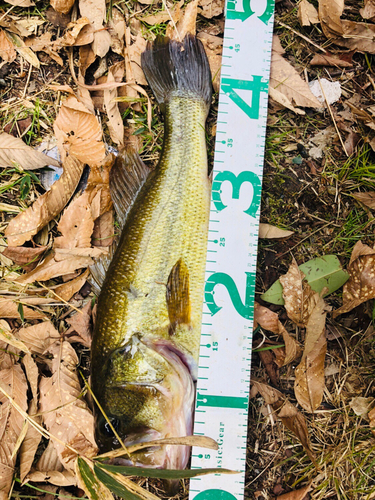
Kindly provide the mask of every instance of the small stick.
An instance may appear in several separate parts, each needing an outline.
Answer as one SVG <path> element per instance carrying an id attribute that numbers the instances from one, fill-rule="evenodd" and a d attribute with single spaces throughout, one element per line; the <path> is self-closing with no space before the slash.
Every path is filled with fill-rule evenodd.
<path id="1" fill-rule="evenodd" d="M 339 137 L 340 142 L 347 157 L 349 157 L 350 156 L 347 151 L 343 142 L 342 137 L 338 128 L 333 114 L 331 108 L 329 104 L 319 77 L 318 75 L 318 79 L 321 89 L 321 90 L 327 106 L 333 122 L 334 126 Z"/>
<path id="2" fill-rule="evenodd" d="M 315 43 L 307 37 L 304 35 L 303 35 L 289 26 L 285 24 L 280 21 L 277 21 L 278 24 L 283 27 L 290 30 L 291 31 L 295 34 L 303 39 L 318 49 L 325 53 L 327 52 L 326 49 L 323 48 Z"/>

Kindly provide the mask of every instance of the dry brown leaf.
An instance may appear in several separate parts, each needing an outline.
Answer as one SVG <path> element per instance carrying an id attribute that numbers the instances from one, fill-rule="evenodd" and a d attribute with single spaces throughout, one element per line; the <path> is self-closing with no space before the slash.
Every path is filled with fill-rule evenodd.
<path id="1" fill-rule="evenodd" d="M 79 68 L 82 75 L 85 76 L 87 68 L 95 61 L 96 57 L 91 47 L 91 45 L 86 45 L 79 47 Z"/>
<path id="2" fill-rule="evenodd" d="M 371 209 L 375 209 L 375 190 L 371 192 L 361 193 L 361 192 L 353 194 L 353 197 Z"/>
<path id="3" fill-rule="evenodd" d="M 310 62 L 310 66 L 330 66 L 339 67 L 343 68 L 352 67 L 353 65 L 352 59 L 355 51 L 341 53 L 337 54 L 333 54 L 327 51 L 323 54 L 315 54 L 313 58 Z"/>
<path id="4" fill-rule="evenodd" d="M 16 460 L 16 456 L 12 457 L 12 454 L 20 434 L 24 425 L 24 418 L 12 405 L 11 401 L 1 392 L 0 395 L 0 404 L 1 408 L 0 419 L 0 481 L 2 491 L 6 496 L 12 484 L 13 474 L 13 470 Z M 0 386 L 12 399 L 17 404 L 26 412 L 27 406 L 27 381 L 20 365 L 16 364 L 9 368 L 0 371 Z"/>
<path id="5" fill-rule="evenodd" d="M 40 68 L 40 64 L 38 59 L 36 55 L 30 48 L 26 46 L 23 40 L 17 35 L 7 30 L 6 34 L 12 43 L 15 49 L 26 61 L 34 67 L 38 69 Z"/>
<path id="6" fill-rule="evenodd" d="M 284 366 L 292 362 L 301 355 L 301 349 L 296 341 L 279 321 L 279 332 L 282 336 L 285 344 L 285 357 L 283 357 L 281 366 Z"/>
<path id="7" fill-rule="evenodd" d="M 213 88 L 217 93 L 220 88 L 220 80 L 222 57 L 222 51 L 223 39 L 219 37 L 208 34 L 202 31 L 197 36 L 203 44 L 209 62 L 212 79 Z"/>
<path id="8" fill-rule="evenodd" d="M 68 156 L 65 160 L 63 165 L 64 169 L 60 178 L 52 185 L 51 189 L 39 197 L 28 209 L 21 213 L 11 220 L 5 231 L 5 235 L 8 239 L 8 245 L 13 246 L 19 246 L 30 239 L 51 220 L 58 215 L 68 202 L 77 186 L 83 171 L 84 164 L 72 156 Z"/>
<path id="9" fill-rule="evenodd" d="M 43 453 L 36 466 L 36 470 L 31 472 L 27 477 L 26 481 L 47 482 L 60 486 L 76 485 L 76 479 L 74 474 L 70 470 L 66 470 L 60 460 L 57 452 L 53 443 L 50 441 L 47 447 Z"/>
<path id="10" fill-rule="evenodd" d="M 70 327 L 65 333 L 66 338 L 71 342 L 79 342 L 88 347 L 92 346 L 91 345 L 92 330 L 91 325 L 92 321 L 91 318 L 92 312 L 91 301 L 89 301 L 81 310 L 66 320 Z M 73 335 L 75 331 L 76 335 Z"/>
<path id="11" fill-rule="evenodd" d="M 8 368 L 12 367 L 19 358 L 18 354 L 19 354 L 18 350 L 8 345 L 7 343 L 0 340 L 0 370 L 8 369 Z"/>
<path id="12" fill-rule="evenodd" d="M 26 345 L 21 341 L 14 336 L 9 325 L 4 319 L 0 319 L 0 340 L 5 343 L 16 348 L 16 349 L 21 351 L 25 353 L 30 353 Z"/>
<path id="13" fill-rule="evenodd" d="M 82 288 L 85 283 L 89 273 L 88 269 L 79 276 L 55 288 L 54 291 L 58 297 L 64 301 L 68 301 Z"/>
<path id="14" fill-rule="evenodd" d="M 375 0 L 364 0 L 364 7 L 359 10 L 360 14 L 364 19 L 368 19 L 373 20 L 374 17 L 375 19 Z"/>
<path id="15" fill-rule="evenodd" d="M 283 288 L 283 296 L 285 303 L 285 307 L 289 318 L 298 326 L 305 327 L 312 309 L 312 297 L 315 295 L 310 286 L 304 278 L 305 276 L 298 266 L 294 258 L 287 273 L 279 278 Z"/>
<path id="16" fill-rule="evenodd" d="M 276 89 L 275 89 L 271 87 L 269 89 L 269 95 L 271 102 L 281 106 L 281 109 L 285 108 L 289 109 L 297 114 L 304 115 L 306 111 L 300 110 L 302 109 L 294 107 L 288 97 Z"/>
<path id="17" fill-rule="evenodd" d="M 316 24 L 320 22 L 317 10 L 308 0 L 303 0 L 299 3 L 297 16 L 301 26 L 309 26 L 312 24 Z"/>
<path id="18" fill-rule="evenodd" d="M 306 325 L 306 333 L 304 350 L 301 361 L 295 371 L 295 379 L 294 390 L 298 402 L 306 411 L 313 412 L 320 406 L 323 397 L 323 393 L 325 385 L 324 374 L 324 367 L 327 344 L 325 333 L 325 325 L 327 308 L 323 299 L 317 292 L 312 297 L 310 306 L 311 312 Z"/>
<path id="19" fill-rule="evenodd" d="M 37 52 L 41 51 L 46 53 L 56 62 L 61 66 L 65 65 L 64 64 L 62 59 L 59 55 L 57 51 L 60 47 L 56 41 L 51 41 L 52 33 L 48 32 L 44 32 L 41 36 L 37 37 L 36 36 L 28 37 L 25 41 L 25 45 L 34 51 Z"/>
<path id="20" fill-rule="evenodd" d="M 28 327 L 21 328 L 16 334 L 19 339 L 28 347 L 32 354 L 40 355 L 50 347 L 54 343 L 62 337 L 50 321 L 45 321 Z"/>
<path id="21" fill-rule="evenodd" d="M 179 40 L 183 40 L 186 34 L 191 34 L 195 35 L 196 31 L 196 20 L 198 12 L 198 0 L 192 0 L 185 8 L 181 18 L 178 22 L 171 36 L 171 39 Z"/>
<path id="22" fill-rule="evenodd" d="M 262 306 L 257 302 L 254 302 L 254 329 L 258 324 L 263 328 L 274 333 L 279 334 L 279 321 L 278 314 L 272 311 L 266 307 Z"/>
<path id="23" fill-rule="evenodd" d="M 106 0 L 79 0 L 79 7 L 81 15 L 89 19 L 94 29 L 94 39 L 92 45 L 93 52 L 98 56 L 102 58 L 106 55 L 111 45 L 111 37 L 107 30 L 103 29 L 106 18 Z"/>
<path id="24" fill-rule="evenodd" d="M 30 301 L 26 299 L 18 299 L 15 297 L 6 297 L 2 296 L 0 299 L 0 317 L 5 318 L 20 318 L 19 308 L 19 304 L 22 303 L 23 305 L 23 314 L 25 319 L 43 319 L 47 316 L 43 312 L 37 309 L 34 309 L 25 305 Z"/>
<path id="25" fill-rule="evenodd" d="M 271 59 L 270 86 L 285 95 L 293 105 L 305 107 L 320 108 L 321 104 L 311 92 L 308 85 L 299 75 L 292 65 L 277 51 L 273 49 Z"/>
<path id="26" fill-rule="evenodd" d="M 368 417 L 370 422 L 369 423 L 370 428 L 374 436 L 375 434 L 375 408 L 368 413 Z"/>
<path id="27" fill-rule="evenodd" d="M 198 12 L 206 18 L 211 19 L 211 18 L 222 14 L 224 9 L 225 1 L 223 0 L 199 0 L 198 6 L 202 9 Z"/>
<path id="28" fill-rule="evenodd" d="M 33 463 L 35 456 L 37 450 L 42 437 L 39 431 L 32 426 L 33 425 L 28 424 L 28 429 L 20 450 L 20 478 L 22 482 L 26 476 L 29 472 Z M 37 415 L 37 401 L 34 399 L 30 402 L 28 410 L 28 414 L 36 423 L 41 424 L 42 421 L 41 416 Z"/>
<path id="29" fill-rule="evenodd" d="M 344 8 L 344 0 L 319 0 L 319 16 L 321 24 L 322 29 L 324 33 L 327 38 L 335 38 L 344 34 L 341 18 Z"/>
<path id="30" fill-rule="evenodd" d="M 111 36 L 111 47 L 112 51 L 120 55 L 123 55 L 124 47 L 124 38 L 126 27 L 126 22 L 121 12 L 117 8 L 112 8 L 112 15 L 108 23 L 108 30 Z"/>
<path id="31" fill-rule="evenodd" d="M 54 130 L 58 143 L 61 158 L 65 158 L 66 154 L 73 156 L 91 167 L 98 166 L 105 157 L 105 148 L 102 139 L 102 130 L 97 118 L 81 103 L 74 97 L 70 95 L 63 103 L 54 124 Z"/>
<path id="32" fill-rule="evenodd" d="M 277 497 L 277 500 L 303 500 L 305 499 L 307 494 L 311 489 L 311 483 L 309 483 L 306 487 L 293 491 L 283 494 Z"/>
<path id="33" fill-rule="evenodd" d="M 33 1 L 29 0 L 6 0 L 9 4 L 20 7 L 28 7 L 35 6 L 35 4 Z"/>
<path id="34" fill-rule="evenodd" d="M 285 426 L 295 434 L 302 444 L 311 460 L 315 463 L 315 458 L 310 445 L 307 426 L 304 416 L 299 412 L 295 406 L 291 404 L 287 398 L 279 391 L 263 383 L 253 379 L 250 397 L 254 397 L 259 392 L 264 399 L 266 404 L 271 405 L 274 410 L 276 415 L 280 418 Z"/>
<path id="35" fill-rule="evenodd" d="M 74 465 L 70 451 L 68 456 L 63 454 L 67 450 L 65 444 L 71 445 L 75 442 L 75 449 L 88 457 L 95 456 L 98 450 L 95 443 L 94 434 L 94 419 L 85 402 L 81 397 L 81 389 L 76 371 L 78 363 L 78 358 L 74 350 L 68 342 L 56 342 L 47 350 L 53 357 L 51 370 L 53 375 L 49 378 L 43 377 L 40 383 L 40 410 L 43 416 L 44 423 L 52 435 L 60 437 L 64 442 L 53 441 L 60 460 L 67 469 L 74 470 Z M 83 438 L 78 447 L 77 437 Z"/>
<path id="36" fill-rule="evenodd" d="M 5 256 L 10 259 L 15 263 L 21 266 L 28 271 L 35 267 L 37 262 L 39 261 L 42 255 L 46 250 L 48 246 L 42 246 L 33 248 L 29 247 L 13 247 L 9 246 L 1 253 Z"/>
<path id="37" fill-rule="evenodd" d="M 367 52 L 371 54 L 375 53 L 375 24 L 357 22 L 346 20 L 341 21 L 344 33 L 342 37 L 334 39 L 334 43 L 356 51 Z"/>
<path id="38" fill-rule="evenodd" d="M 80 17 L 77 21 L 69 23 L 63 37 L 59 38 L 56 42 L 57 45 L 66 46 L 81 46 L 89 44 L 94 40 L 94 28 L 90 21 L 87 17 Z"/>
<path id="39" fill-rule="evenodd" d="M 49 165 L 60 166 L 60 163 L 52 158 L 40 152 L 25 144 L 22 140 L 4 132 L 0 133 L 0 167 L 9 167 L 14 165 L 12 164 L 18 164 L 25 170 L 32 170 L 44 167 Z"/>
<path id="40" fill-rule="evenodd" d="M 13 45 L 2 29 L 0 29 L 0 58 L 5 62 L 11 63 L 12 62 L 16 59 L 17 54 L 15 50 Z M 1 141 L 1 137 L 0 135 L 0 139 Z"/>
<path id="41" fill-rule="evenodd" d="M 88 256 L 70 255 L 64 255 L 63 261 L 56 258 L 56 253 L 51 253 L 47 258 L 32 271 L 21 276 L 15 280 L 15 282 L 25 284 L 32 283 L 35 281 L 45 281 L 60 276 L 68 275 L 79 269 L 85 268 L 92 264 L 93 260 Z"/>
<path id="42" fill-rule="evenodd" d="M 350 311 L 358 305 L 375 297 L 375 249 L 363 244 L 360 240 L 356 244 L 353 249 L 349 265 L 347 270 L 350 276 L 343 289 L 343 305 L 332 314 L 335 317 Z"/>
<path id="43" fill-rule="evenodd" d="M 67 14 L 69 13 L 73 6 L 75 0 L 50 0 L 50 4 L 53 8 L 56 11 L 60 13 Z"/>
<path id="44" fill-rule="evenodd" d="M 104 104 L 109 121 L 108 120 L 107 124 L 112 141 L 119 146 L 122 146 L 124 143 L 124 127 L 121 115 L 119 109 L 118 103 L 113 100 L 117 97 L 117 90 L 118 89 L 114 88 L 110 90 L 104 90 Z M 109 68 L 108 71 L 107 82 L 111 83 L 115 82 L 115 78 L 111 68 Z"/>
<path id="45" fill-rule="evenodd" d="M 147 41 L 142 37 L 140 33 L 138 33 L 136 38 L 134 42 L 128 47 L 128 53 L 130 60 L 133 77 L 135 82 L 140 85 L 147 85 L 147 81 L 144 75 L 141 65 L 141 55 L 145 50 L 147 45 Z"/>
<path id="46" fill-rule="evenodd" d="M 86 191 L 83 194 L 70 203 L 68 207 L 63 214 L 58 225 L 58 229 L 63 235 L 54 239 L 54 248 L 63 248 L 70 249 L 78 247 L 83 248 L 91 246 L 91 237 L 94 226 L 94 222 L 90 205 L 91 204 L 90 193 Z"/>
<path id="47" fill-rule="evenodd" d="M 94 223 L 94 230 L 92 236 L 92 244 L 95 246 L 105 247 L 109 247 L 113 244 L 115 234 L 114 221 L 113 211 L 111 210 L 101 215 Z"/>
<path id="48" fill-rule="evenodd" d="M 175 23 L 180 19 L 181 15 L 181 8 L 184 4 L 184 0 L 181 0 L 173 6 L 169 11 L 164 10 L 153 15 L 146 16 L 139 19 L 143 22 L 152 25 L 164 23 L 172 19 L 173 20 L 172 27 L 174 22 Z M 170 36 L 169 31 L 165 35 Z"/>
<path id="49" fill-rule="evenodd" d="M 269 224 L 261 223 L 259 225 L 259 238 L 276 239 L 282 238 L 286 238 L 294 234 L 294 231 L 290 231 L 278 228 L 278 227 Z"/>

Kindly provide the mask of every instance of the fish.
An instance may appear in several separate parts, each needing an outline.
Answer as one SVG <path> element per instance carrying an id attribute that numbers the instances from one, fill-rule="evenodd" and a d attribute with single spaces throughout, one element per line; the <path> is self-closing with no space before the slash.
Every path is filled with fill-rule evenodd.
<path id="1" fill-rule="evenodd" d="M 118 245 L 105 276 L 98 301 L 91 356 L 91 389 L 103 410 L 95 409 L 95 433 L 100 452 L 106 452 L 120 447 L 119 437 L 126 446 L 141 442 L 170 437 L 192 435 L 196 381 L 200 341 L 211 188 L 211 181 L 208 174 L 205 125 L 212 97 L 212 83 L 209 65 L 202 43 L 193 35 L 187 35 L 182 41 L 159 37 L 147 47 L 141 58 L 143 71 L 164 117 L 164 137 L 159 161 L 154 169 L 148 168 L 136 152 L 126 151 L 118 156 L 111 172 L 110 187 L 115 208 L 122 230 Z M 134 464 L 153 468 L 184 469 L 189 461 L 190 447 L 183 445 L 152 446 L 131 456 Z"/>

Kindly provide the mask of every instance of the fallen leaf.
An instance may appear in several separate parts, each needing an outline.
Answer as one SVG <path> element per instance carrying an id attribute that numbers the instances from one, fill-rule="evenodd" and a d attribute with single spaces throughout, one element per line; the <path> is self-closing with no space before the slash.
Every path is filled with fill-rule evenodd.
<path id="1" fill-rule="evenodd" d="M 264 399 L 266 404 L 271 405 L 274 410 L 276 415 L 280 418 L 284 425 L 295 434 L 302 444 L 311 460 L 315 463 L 315 457 L 310 445 L 307 426 L 304 416 L 299 412 L 295 406 L 291 404 L 287 398 L 279 391 L 257 380 L 252 380 L 252 385 L 250 397 L 254 397 L 259 392 Z"/>
<path id="2" fill-rule="evenodd" d="M 317 10 L 310 2 L 306 0 L 302 0 L 298 6 L 298 11 L 297 16 L 301 26 L 309 26 L 312 24 L 316 24 L 320 22 Z"/>
<path id="3" fill-rule="evenodd" d="M 365 19 L 368 19 L 373 20 L 375 17 L 375 0 L 364 0 L 364 7 L 359 10 L 360 15 Z"/>
<path id="4" fill-rule="evenodd" d="M 335 317 L 350 311 L 358 305 L 375 297 L 375 249 L 363 244 L 360 240 L 354 247 L 348 267 L 348 272 L 350 277 L 348 281 L 344 286 L 343 293 L 343 305 L 338 309 L 334 311 L 333 316 Z"/>
<path id="5" fill-rule="evenodd" d="M 51 189 L 39 197 L 28 209 L 21 213 L 11 220 L 5 231 L 9 246 L 20 246 L 31 238 L 50 221 L 59 214 L 68 202 L 77 186 L 82 174 L 84 164 L 72 156 L 68 156 L 63 163 L 64 170 L 60 178 L 52 185 Z"/>
<path id="6" fill-rule="evenodd" d="M 50 321 L 43 321 L 45 322 L 38 323 L 34 325 L 22 328 L 17 332 L 17 337 L 28 347 L 32 354 L 35 354 L 40 356 L 54 343 L 62 337 Z"/>
<path id="7" fill-rule="evenodd" d="M 16 349 L 28 354 L 30 353 L 26 345 L 21 341 L 16 338 L 12 332 L 11 329 L 6 321 L 2 319 L 0 319 L 0 340 L 5 343 L 16 348 Z"/>
<path id="8" fill-rule="evenodd" d="M 17 35 L 7 30 L 6 35 L 10 40 L 16 51 L 30 64 L 34 67 L 38 69 L 40 68 L 40 64 L 38 59 L 36 55 L 30 48 L 26 46 L 22 39 Z"/>
<path id="9" fill-rule="evenodd" d="M 0 59 L 1 57 L 4 62 L 12 63 L 16 58 L 17 54 L 15 50 L 13 45 L 2 29 L 0 29 Z M 0 138 L 1 140 L 1 135 Z"/>
<path id="10" fill-rule="evenodd" d="M 259 357 L 273 386 L 280 386 L 280 380 L 279 367 L 276 362 L 275 353 L 274 355 L 273 349 L 265 349 L 271 345 L 267 344 L 262 344 L 262 347 L 258 348 L 258 343 L 254 343 L 254 346 Z"/>
<path id="11" fill-rule="evenodd" d="M 294 234 L 294 231 L 290 231 L 282 229 L 272 225 L 263 223 L 259 223 L 259 238 L 276 239 L 282 238 L 286 238 Z"/>
<path id="12" fill-rule="evenodd" d="M 269 96 L 272 104 L 272 101 L 277 104 L 281 106 L 281 108 L 285 108 L 289 109 L 297 114 L 304 115 L 305 115 L 305 111 L 301 110 L 300 108 L 296 108 L 291 102 L 289 98 L 278 90 L 271 87 L 269 89 Z"/>
<path id="13" fill-rule="evenodd" d="M 371 397 L 354 397 L 349 401 L 349 405 L 356 415 L 365 418 L 367 418 L 371 408 L 375 406 L 375 398 Z"/>
<path id="14" fill-rule="evenodd" d="M 31 49 L 36 52 L 40 52 L 41 51 L 46 53 L 56 62 L 61 66 L 65 65 L 63 61 L 59 55 L 57 51 L 60 48 L 58 43 L 51 41 L 52 33 L 48 32 L 44 32 L 41 36 L 37 37 L 36 36 L 25 38 L 25 45 Z"/>
<path id="15" fill-rule="evenodd" d="M 278 314 L 272 311 L 266 307 L 262 306 L 257 302 L 255 300 L 254 305 L 254 327 L 255 329 L 258 323 L 263 329 L 270 331 L 274 333 L 279 334 L 279 319 Z"/>
<path id="16" fill-rule="evenodd" d="M 106 247 L 110 247 L 114 241 L 115 233 L 114 220 L 113 211 L 111 210 L 102 214 L 99 218 L 95 220 L 94 226 L 94 230 L 92 236 L 92 244 L 95 246 Z"/>
<path id="17" fill-rule="evenodd" d="M 283 296 L 285 303 L 285 307 L 289 318 L 297 325 L 304 328 L 310 316 L 313 305 L 312 300 L 314 293 L 310 286 L 304 278 L 305 276 L 298 266 L 294 258 L 287 273 L 279 278 L 283 288 Z"/>
<path id="18" fill-rule="evenodd" d="M 306 487 L 286 493 L 278 496 L 276 500 L 305 500 L 307 494 L 311 489 L 312 483 L 309 483 Z"/>
<path id="19" fill-rule="evenodd" d="M 342 36 L 344 32 L 341 20 L 341 16 L 343 12 L 344 8 L 344 0 L 319 0 L 319 17 L 321 24 L 322 29 L 324 33 L 327 38 L 334 38 L 338 36 Z"/>
<path id="20" fill-rule="evenodd" d="M 75 0 L 50 0 L 50 3 L 54 10 L 60 13 L 67 14 L 69 13 L 73 6 Z"/>
<path id="21" fill-rule="evenodd" d="M 91 347 L 92 329 L 91 327 L 92 319 L 91 317 L 92 313 L 91 301 L 89 301 L 81 310 L 66 320 L 70 327 L 65 333 L 65 337 L 71 342 L 79 342 L 87 347 Z M 73 335 L 75 331 L 77 335 Z"/>
<path id="22" fill-rule="evenodd" d="M 18 164 L 25 170 L 32 170 L 44 167 L 49 165 L 60 166 L 60 163 L 52 158 L 40 152 L 25 144 L 22 140 L 4 132 L 0 133 L 0 167 L 9 167 L 14 165 L 12 164 Z"/>
<path id="23" fill-rule="evenodd" d="M 315 293 L 310 299 L 309 308 L 310 314 L 306 324 L 306 333 L 304 350 L 301 361 L 295 371 L 295 376 L 294 391 L 298 402 L 305 410 L 312 413 L 320 406 L 323 397 L 323 393 L 325 385 L 324 372 L 324 367 L 327 342 L 325 335 L 325 325 L 327 308 L 323 299 L 319 294 Z"/>
<path id="24" fill-rule="evenodd" d="M 212 79 L 213 88 L 217 92 L 219 92 L 220 86 L 220 80 L 222 57 L 222 53 L 223 39 L 212 35 L 210 35 L 204 32 L 201 32 L 196 36 L 202 41 L 209 62 Z"/>
<path id="25" fill-rule="evenodd" d="M 349 276 L 342 268 L 339 259 L 334 255 L 328 255 L 316 258 L 304 263 L 299 266 L 300 271 L 305 274 L 305 278 L 313 291 L 321 293 L 325 287 L 327 289 L 324 295 L 325 296 L 335 291 L 343 285 L 348 280 Z M 280 280 L 277 280 L 265 293 L 261 295 L 261 299 L 267 302 L 279 305 L 283 305 L 284 301 L 282 297 L 283 289 Z"/>
<path id="26" fill-rule="evenodd" d="M 205 17 L 206 18 L 210 19 L 214 17 L 218 16 L 222 14 L 224 10 L 225 1 L 223 0 L 199 0 L 198 7 L 199 5 L 200 9 L 199 13 Z"/>
<path id="27" fill-rule="evenodd" d="M 169 11 L 165 10 L 159 12 L 153 15 L 151 15 L 140 18 L 139 17 L 140 21 L 144 22 L 150 25 L 161 24 L 159 23 L 164 23 L 172 19 L 173 20 L 172 27 L 174 22 L 175 23 L 180 19 L 181 15 L 181 8 L 184 4 L 183 0 L 181 0 L 173 6 Z M 166 34 L 170 37 L 170 32 Z"/>
<path id="28" fill-rule="evenodd" d="M 191 34 L 195 35 L 196 31 L 196 20 L 198 12 L 198 0 L 192 0 L 185 8 L 181 18 L 178 22 L 175 29 L 172 34 L 171 39 L 179 40 L 183 40 L 186 34 Z"/>
<path id="29" fill-rule="evenodd" d="M 13 137 L 17 137 L 21 138 L 25 132 L 26 133 L 30 128 L 32 123 L 32 120 L 30 116 L 25 119 L 21 120 L 16 120 L 7 124 L 4 128 L 3 130 L 7 133 L 12 135 Z"/>
<path id="30" fill-rule="evenodd" d="M 25 319 L 43 319 L 47 316 L 43 312 L 37 309 L 33 309 L 24 304 L 27 303 L 25 299 L 20 300 L 15 298 L 0 297 L 0 317 L 5 318 L 13 318 L 20 319 L 19 304 L 22 303 L 23 315 Z"/>
<path id="31" fill-rule="evenodd" d="M 311 92 L 307 83 L 303 80 L 301 78 L 298 73 L 290 63 L 282 57 L 282 56 L 277 50 L 272 50 L 270 80 L 269 82 L 270 86 L 285 95 L 293 105 L 305 107 L 320 108 L 321 104 Z"/>
<path id="32" fill-rule="evenodd" d="M 315 54 L 313 58 L 310 62 L 310 66 L 331 66 L 343 68 L 352 67 L 353 65 L 352 58 L 354 54 L 354 51 L 341 53 L 337 54 L 333 54 L 327 51 L 323 54 Z"/>
<path id="33" fill-rule="evenodd" d="M 107 30 L 103 29 L 106 18 L 106 0 L 79 0 L 79 7 L 81 15 L 89 19 L 94 29 L 94 39 L 92 45 L 92 49 L 95 54 L 96 55 L 102 58 L 106 55 L 111 45 L 111 37 Z"/>
<path id="34" fill-rule="evenodd" d="M 15 263 L 21 266 L 27 270 L 31 270 L 36 264 L 40 259 L 42 255 L 46 250 L 48 246 L 42 246 L 33 248 L 31 247 L 15 247 L 9 246 L 1 253 L 5 256 L 10 259 Z"/>
<path id="35" fill-rule="evenodd" d="M 16 409 L 8 398 L 1 391 L 0 396 L 1 415 L 0 413 L 0 467 L 1 489 L 4 495 L 3 498 L 7 498 L 8 493 L 12 484 L 14 468 L 16 460 L 16 456 L 12 456 L 18 437 L 21 433 L 24 423 L 24 418 Z M 18 363 L 9 368 L 0 371 L 0 386 L 24 412 L 27 408 L 27 382 L 21 366 Z"/>
<path id="36" fill-rule="evenodd" d="M 346 20 L 342 20 L 341 22 L 343 29 L 343 33 L 342 37 L 333 39 L 336 44 L 352 50 L 363 52 L 367 52 L 371 54 L 375 53 L 375 24 L 357 22 Z"/>
<path id="37" fill-rule="evenodd" d="M 285 356 L 283 356 L 281 367 L 282 366 L 288 365 L 301 355 L 301 350 L 297 342 L 289 333 L 282 324 L 283 323 L 279 322 L 279 332 L 282 336 L 285 344 Z"/>
<path id="38" fill-rule="evenodd" d="M 29 0 L 6 0 L 9 4 L 20 7 L 28 7 L 35 6 L 35 4 L 33 1 Z"/>
<path id="39" fill-rule="evenodd" d="M 359 201 L 371 209 L 375 209 L 375 191 L 370 191 L 372 192 L 361 193 L 363 192 L 353 193 L 352 195 L 355 199 Z"/>
<path id="40" fill-rule="evenodd" d="M 84 45 L 79 47 L 79 65 L 80 71 L 83 77 L 85 76 L 87 68 L 91 66 L 94 62 L 96 58 L 96 57 L 91 47 L 91 45 Z"/>
<path id="41" fill-rule="evenodd" d="M 368 416 L 370 421 L 369 425 L 371 430 L 374 436 L 375 434 L 375 408 L 368 413 Z"/>
<path id="42" fill-rule="evenodd" d="M 90 44 L 94 39 L 94 28 L 88 18 L 83 16 L 78 19 L 77 21 L 69 23 L 65 32 L 63 36 L 56 41 L 57 45 L 66 46 L 80 46 Z"/>
<path id="43" fill-rule="evenodd" d="M 124 142 L 124 127 L 122 118 L 119 109 L 118 103 L 113 100 L 117 97 L 117 87 L 109 90 L 104 90 L 104 104 L 109 121 L 108 120 L 107 124 L 112 141 L 119 146 L 122 146 Z M 108 71 L 107 82 L 111 83 L 115 82 L 115 78 L 111 68 L 109 68 Z"/>
<path id="44" fill-rule="evenodd" d="M 105 148 L 102 139 L 102 130 L 100 125 L 96 116 L 91 113 L 74 97 L 70 95 L 63 103 L 54 124 L 54 130 L 58 143 L 61 158 L 65 158 L 67 153 L 91 167 L 98 166 L 105 157 Z"/>
<path id="45" fill-rule="evenodd" d="M 74 462 L 71 451 L 64 455 L 68 450 L 66 446 L 75 442 L 75 449 L 86 456 L 91 457 L 95 456 L 98 450 L 95 443 L 94 434 L 94 419 L 85 402 L 81 397 L 81 389 L 76 371 L 78 363 L 78 358 L 74 350 L 68 342 L 56 342 L 47 350 L 53 357 L 51 369 L 52 377 L 43 377 L 40 382 L 40 410 L 43 416 L 44 423 L 52 435 L 60 437 L 64 442 L 53 440 L 60 461 L 69 470 L 74 470 Z M 77 439 L 78 435 L 84 439 L 78 447 Z"/>
<path id="46" fill-rule="evenodd" d="M 56 10 L 51 7 L 49 7 L 44 13 L 48 21 L 56 27 L 63 28 L 61 29 L 66 29 L 71 20 L 70 15 L 61 13 L 56 11 Z M 63 2 L 65 0 L 59 0 Z"/>
<path id="47" fill-rule="evenodd" d="M 75 475 L 70 470 L 66 470 L 60 460 L 56 448 L 51 440 L 36 465 L 36 470 L 33 471 L 27 476 L 26 481 L 39 482 L 48 482 L 60 486 L 66 486 L 75 485 L 77 481 Z"/>
<path id="48" fill-rule="evenodd" d="M 147 85 L 147 81 L 144 75 L 141 65 L 141 55 L 145 50 L 147 45 L 147 41 L 142 37 L 140 33 L 138 33 L 135 40 L 128 48 L 128 55 L 129 55 L 132 72 L 133 77 L 135 82 L 140 85 Z"/>
<path id="49" fill-rule="evenodd" d="M 126 22 L 122 13 L 116 8 L 112 8 L 112 14 L 109 20 L 108 25 L 108 30 L 111 36 L 111 47 L 112 51 L 120 55 L 123 55 L 124 47 L 124 38 L 126 27 Z"/>
<path id="50" fill-rule="evenodd" d="M 29 472 L 31 468 L 40 442 L 42 437 L 39 431 L 29 424 L 27 424 L 28 426 L 26 434 L 21 446 L 19 455 L 20 463 L 20 478 L 22 482 Z M 28 414 L 34 421 L 40 425 L 42 421 L 41 416 L 37 415 L 37 403 L 35 399 L 30 402 L 28 410 Z"/>
<path id="51" fill-rule="evenodd" d="M 69 301 L 84 285 L 88 276 L 89 272 L 90 271 L 86 270 L 80 275 L 76 278 L 56 287 L 54 291 L 58 297 L 65 301 Z"/>
<path id="52" fill-rule="evenodd" d="M 33 270 L 28 273 L 22 275 L 14 281 L 14 282 L 25 284 L 32 283 L 35 281 L 45 281 L 60 276 L 68 275 L 78 269 L 86 268 L 94 262 L 89 256 L 71 255 L 65 255 L 63 259 L 56 258 L 56 253 L 52 253 Z"/>

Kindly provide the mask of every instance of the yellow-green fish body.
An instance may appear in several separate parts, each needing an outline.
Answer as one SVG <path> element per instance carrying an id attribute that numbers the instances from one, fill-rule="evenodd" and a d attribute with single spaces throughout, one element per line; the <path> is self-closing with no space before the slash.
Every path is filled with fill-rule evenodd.
<path id="1" fill-rule="evenodd" d="M 194 396 L 194 365 L 198 360 L 200 337 L 211 184 L 208 177 L 205 137 L 205 125 L 211 94 L 211 83 L 209 69 L 203 47 L 194 37 L 188 36 L 181 42 L 158 41 L 143 54 L 144 72 L 164 113 L 165 129 L 163 148 L 158 166 L 147 177 L 129 209 L 128 197 L 137 190 L 137 179 L 141 183 L 147 170 L 136 155 L 120 156 L 113 178 L 115 205 L 123 209 L 126 220 L 118 247 L 107 273 L 99 299 L 92 349 L 92 381 L 93 391 L 119 435 L 127 444 L 156 437 L 181 436 L 191 433 Z M 144 454 L 139 461 L 148 465 L 175 468 L 185 466 L 189 455 L 186 447 L 165 447 L 157 452 Z M 103 417 L 97 414 L 97 435 L 99 444 L 103 450 L 119 447 L 119 443 Z"/>

